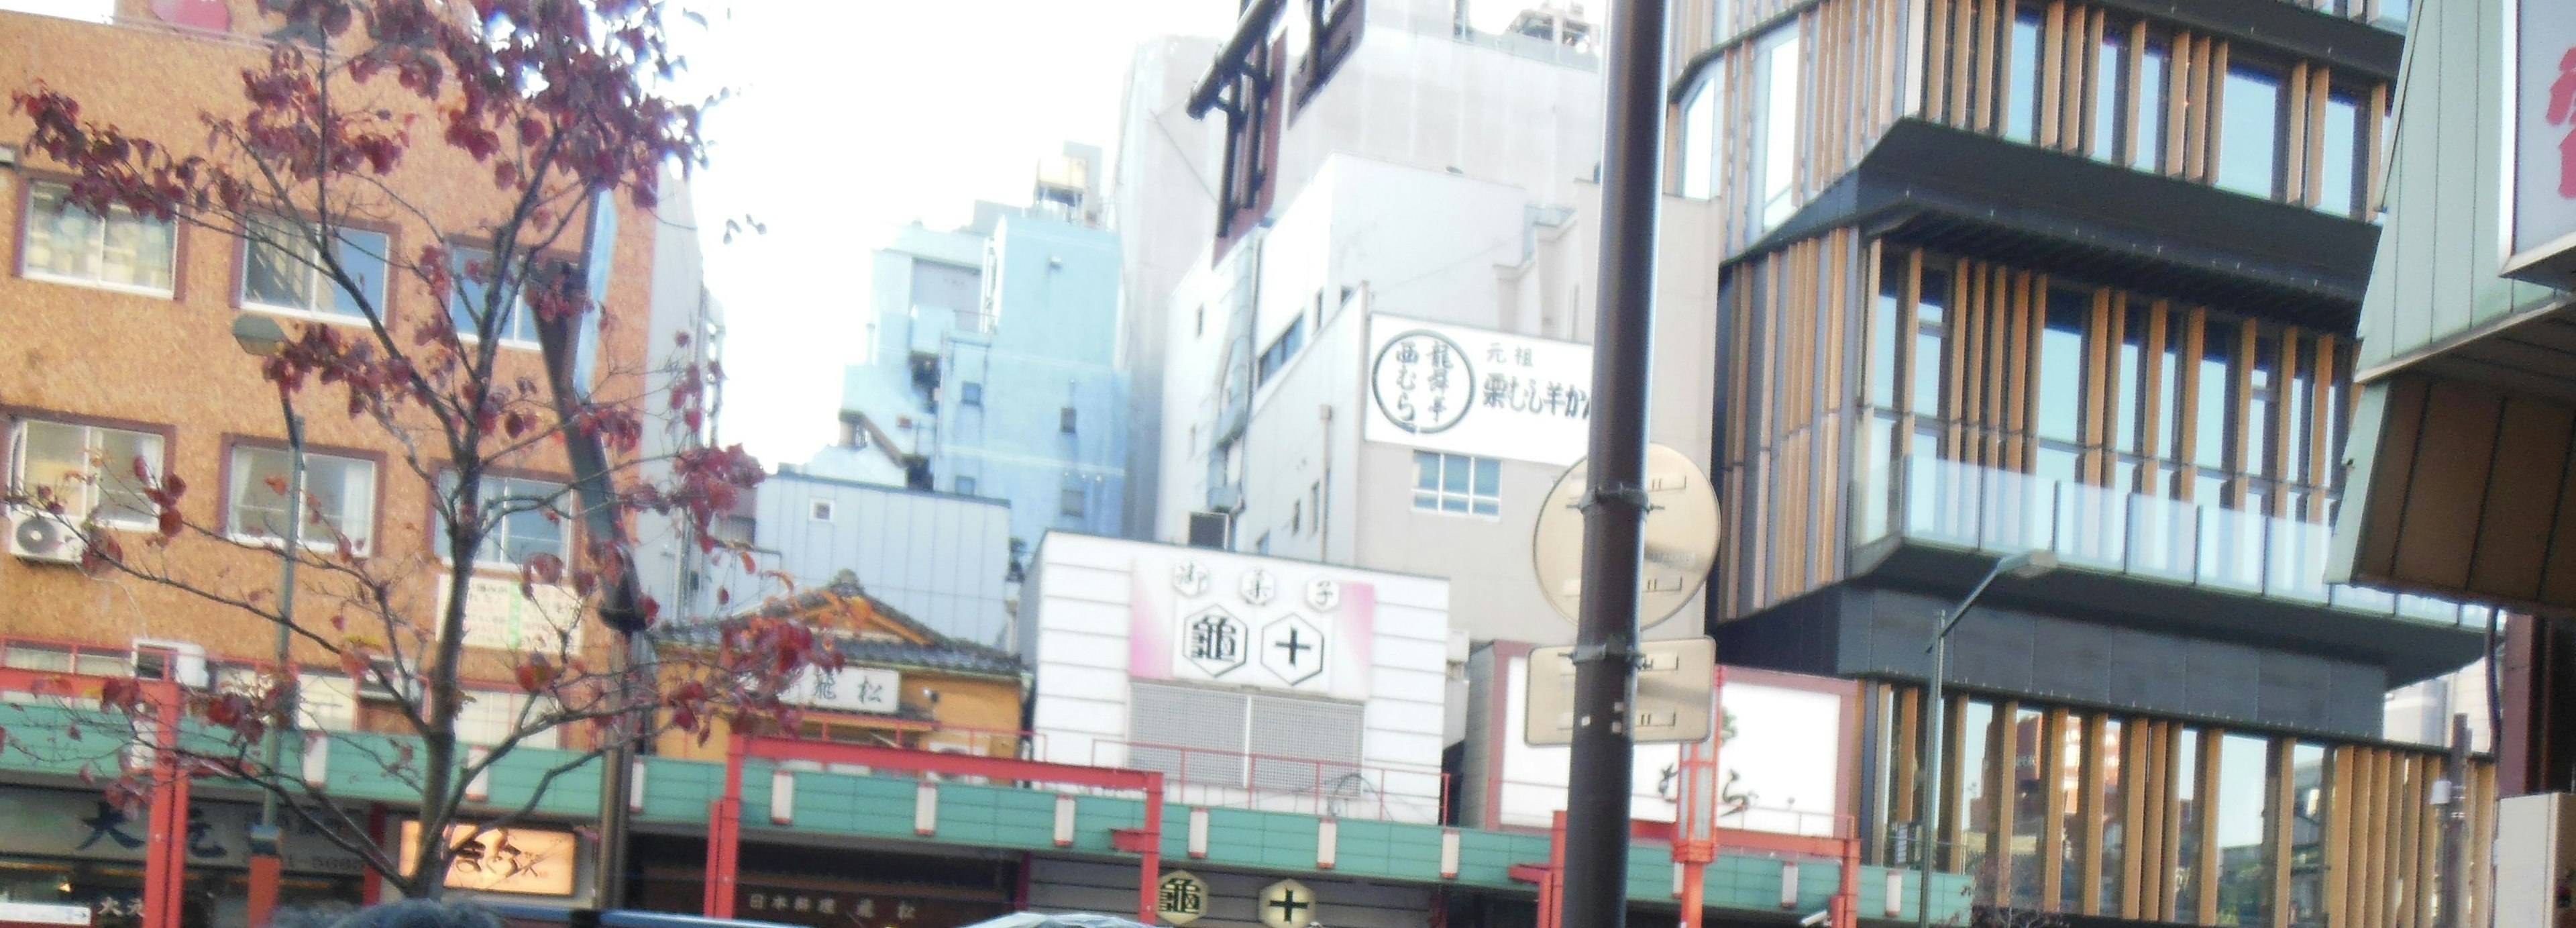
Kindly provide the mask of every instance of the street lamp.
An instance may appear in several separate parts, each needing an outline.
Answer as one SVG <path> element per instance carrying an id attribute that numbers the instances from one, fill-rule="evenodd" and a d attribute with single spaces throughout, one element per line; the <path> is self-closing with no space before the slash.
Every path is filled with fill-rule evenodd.
<path id="1" fill-rule="evenodd" d="M 286 425 L 290 474 L 285 495 L 285 516 L 274 659 L 284 691 L 278 699 L 279 708 L 263 735 L 263 767 L 273 774 L 282 760 L 284 730 L 292 723 L 296 696 L 290 671 L 292 618 L 301 541 L 302 503 L 305 479 L 302 423 L 282 382 L 277 390 Z M 259 820 L 251 831 L 251 898 L 249 921 L 253 928 L 264 928 L 273 912 L 282 875 L 282 833 L 275 790 L 263 790 Z M 281 352 L 290 339 L 273 317 L 251 313 L 237 314 L 232 328 L 235 341 L 247 354 L 271 358 Z"/>
<path id="2" fill-rule="evenodd" d="M 1939 816 L 1938 801 L 1944 739 L 1944 704 L 1943 689 L 1947 659 L 1947 637 L 1998 577 L 2007 575 L 2027 581 L 2057 568 L 2057 556 L 2050 550 L 2033 550 L 2009 555 L 1999 560 L 1954 608 L 1934 614 L 1935 630 L 1926 649 L 1931 655 L 1932 667 L 1927 682 L 1927 724 L 1923 732 L 1926 745 L 1917 801 L 1918 821 L 1914 843 L 1918 858 L 1919 874 L 1917 926 L 1930 926 L 1932 883 Z"/>

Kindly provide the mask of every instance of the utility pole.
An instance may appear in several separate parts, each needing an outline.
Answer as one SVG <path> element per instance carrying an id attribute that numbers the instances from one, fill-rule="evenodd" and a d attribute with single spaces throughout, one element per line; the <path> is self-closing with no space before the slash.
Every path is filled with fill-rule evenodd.
<path id="1" fill-rule="evenodd" d="M 1598 296 L 1594 348 L 1594 410 L 1590 425 L 1580 617 L 1575 650 L 1576 681 L 1560 919 L 1561 928 L 1624 928 L 1633 759 L 1633 707 L 1639 631 L 1638 601 L 1646 502 L 1645 485 L 1655 267 L 1665 110 L 1662 91 L 1667 10 L 1665 0 L 1617 0 L 1609 18 Z"/>

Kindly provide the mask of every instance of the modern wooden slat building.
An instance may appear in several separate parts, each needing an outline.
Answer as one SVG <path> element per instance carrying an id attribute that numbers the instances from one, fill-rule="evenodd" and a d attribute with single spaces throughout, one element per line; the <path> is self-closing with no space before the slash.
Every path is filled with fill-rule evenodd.
<path id="1" fill-rule="evenodd" d="M 2381 700 L 2389 689 L 2453 671 L 2481 653 L 2489 610 L 2325 581 L 2330 531 L 2347 491 L 2338 451 L 2356 427 L 2357 318 L 2372 268 L 2407 11 L 2399 4 L 2230 0 L 2172 3 L 1999 0 L 1694 0 L 1675 8 L 1668 190 L 1712 203 L 1720 278 L 1715 476 L 1727 506 L 1710 608 L 1727 662 L 1871 681 L 1863 818 L 1873 863 L 1914 860 L 1927 636 L 1935 619 L 2002 555 L 2044 548 L 2061 564 L 2044 578 L 1999 584 L 1953 635 L 1940 831 L 1930 843 L 1940 869 L 1975 877 L 1979 905 L 2097 919 L 2216 925 L 2428 926 L 2446 903 L 2483 922 L 2476 898 L 2439 900 L 2437 781 L 2455 775 L 2437 747 L 2384 741 Z M 2461 775 L 2477 797 L 2492 796 L 2493 774 L 2482 759 Z"/>

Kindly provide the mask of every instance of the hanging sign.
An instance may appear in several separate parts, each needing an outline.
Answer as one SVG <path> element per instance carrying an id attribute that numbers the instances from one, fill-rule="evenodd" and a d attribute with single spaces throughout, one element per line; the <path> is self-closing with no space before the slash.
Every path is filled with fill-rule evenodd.
<path id="1" fill-rule="evenodd" d="M 1157 914 L 1163 921 L 1176 926 L 1187 925 L 1200 919 L 1205 913 L 1209 894 L 1207 885 L 1201 879 L 1186 871 L 1174 871 L 1163 878 L 1158 887 L 1157 898 Z"/>

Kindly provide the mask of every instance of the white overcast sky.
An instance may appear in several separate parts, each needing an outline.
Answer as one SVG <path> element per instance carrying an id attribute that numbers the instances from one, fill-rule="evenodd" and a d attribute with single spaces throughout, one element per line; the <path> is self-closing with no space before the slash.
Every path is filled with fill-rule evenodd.
<path id="1" fill-rule="evenodd" d="M 1127 64 L 1136 45 L 1161 34 L 1223 36 L 1231 31 L 1238 0 L 682 0 L 710 17 L 708 30 L 677 24 L 674 39 L 687 53 L 691 83 L 732 88 L 737 95 L 714 110 L 705 125 L 713 163 L 695 184 L 711 289 L 725 307 L 729 332 L 723 441 L 743 443 L 766 464 L 801 462 L 834 437 L 842 368 L 855 359 L 869 304 L 869 252 L 892 228 L 918 219 L 934 227 L 954 227 L 969 219 L 973 200 L 1025 203 L 1037 160 L 1070 140 L 1114 149 Z M 112 0 L 0 0 L 0 8 L 92 17 L 112 7 Z M 1480 28 L 1497 29 L 1534 0 L 1475 0 L 1471 16 Z M 723 220 L 747 215 L 766 225 L 767 233 L 721 241 Z"/>

